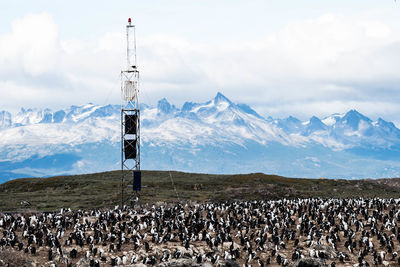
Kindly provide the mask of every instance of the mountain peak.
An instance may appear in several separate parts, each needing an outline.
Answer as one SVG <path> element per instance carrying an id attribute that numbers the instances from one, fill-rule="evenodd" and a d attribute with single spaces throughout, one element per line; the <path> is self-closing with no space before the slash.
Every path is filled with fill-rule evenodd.
<path id="1" fill-rule="evenodd" d="M 376 125 L 380 127 L 391 128 L 395 129 L 396 127 L 393 122 L 389 122 L 384 120 L 385 119 L 379 118 L 378 119 L 376 123 Z"/>
<path id="2" fill-rule="evenodd" d="M 300 120 L 296 118 L 291 115 L 288 116 L 290 117 L 288 117 L 284 120 L 291 122 L 299 123 L 300 121 Z"/>
<path id="3" fill-rule="evenodd" d="M 348 111 L 341 120 L 340 122 L 344 125 L 346 125 L 352 129 L 354 130 L 358 130 L 360 126 L 360 123 L 363 122 L 369 124 L 373 123 L 372 122 L 372 120 L 358 112 L 357 110 L 353 109 L 349 111 Z"/>
<path id="4" fill-rule="evenodd" d="M 12 118 L 11 113 L 10 113 L 6 111 L 0 111 L 0 128 L 5 127 L 10 127 L 12 123 Z"/>
<path id="5" fill-rule="evenodd" d="M 370 119 L 362 114 L 356 110 L 354 109 L 352 109 L 348 111 L 344 116 L 345 117 L 357 117 L 361 118 L 365 120 L 370 120 Z"/>
<path id="6" fill-rule="evenodd" d="M 216 103 L 225 102 L 231 103 L 231 102 L 227 97 L 222 94 L 223 93 L 218 92 L 214 99 L 215 104 Z"/>
<path id="7" fill-rule="evenodd" d="M 169 102 L 165 97 L 161 99 L 158 101 L 158 105 L 160 103 L 168 103 L 169 105 Z"/>
<path id="8" fill-rule="evenodd" d="M 162 99 L 158 101 L 157 108 L 159 113 L 163 113 L 168 114 L 172 112 L 175 108 L 175 106 L 170 104 L 166 98 L 162 98 Z"/>
<path id="9" fill-rule="evenodd" d="M 313 115 L 310 119 L 310 122 L 322 122 L 318 117 L 314 116 Z"/>
<path id="10" fill-rule="evenodd" d="M 372 122 L 372 120 L 357 111 L 358 110 L 353 109 L 349 111 L 348 111 L 343 118 L 343 120 L 350 122 L 352 121 L 356 121 L 363 120 L 368 122 Z"/>
<path id="11" fill-rule="evenodd" d="M 182 112 L 190 112 L 193 108 L 194 107 L 198 105 L 198 104 L 191 102 L 185 102 L 181 109 Z"/>
<path id="12" fill-rule="evenodd" d="M 357 109 L 352 109 L 348 111 L 345 115 L 358 115 L 356 116 L 363 115 L 356 110 Z"/>
<path id="13" fill-rule="evenodd" d="M 324 130 L 328 127 L 317 117 L 316 116 L 312 116 L 309 121 L 309 123 L 308 123 L 304 134 L 307 135 L 309 135 L 314 132 Z"/>

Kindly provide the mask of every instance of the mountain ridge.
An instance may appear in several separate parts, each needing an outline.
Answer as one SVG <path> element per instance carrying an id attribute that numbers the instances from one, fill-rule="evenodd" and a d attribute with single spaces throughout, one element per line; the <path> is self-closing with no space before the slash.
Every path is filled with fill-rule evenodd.
<path id="1" fill-rule="evenodd" d="M 380 118 L 374 121 L 353 109 L 343 114 L 333 114 L 324 118 L 313 116 L 308 120 L 302 121 L 292 116 L 282 119 L 264 118 L 247 105 L 234 103 L 219 91 L 214 98 L 204 103 L 185 102 L 181 107 L 177 107 L 164 98 L 159 101 L 156 106 L 142 105 L 141 117 L 142 123 L 143 167 L 155 169 L 173 169 L 185 171 L 206 171 L 216 173 L 252 172 L 256 171 L 296 177 L 345 177 L 354 178 L 399 176 L 400 170 L 397 153 L 400 149 L 400 131 L 395 125 Z M 26 162 L 33 157 L 45 157 L 54 161 L 59 153 L 77 160 L 57 170 L 57 174 L 70 174 L 117 169 L 120 155 L 120 105 L 107 105 L 101 106 L 90 103 L 82 106 L 74 105 L 65 109 L 54 111 L 47 109 L 22 109 L 14 117 L 8 111 L 0 111 L 0 164 L 0 181 L 14 178 L 41 174 L 45 176 L 53 175 L 55 171 L 46 171 L 46 168 L 37 169 Z M 364 164 L 370 165 L 365 170 L 353 171 Z M 103 155 L 97 159 L 105 162 L 96 162 L 96 155 Z"/>

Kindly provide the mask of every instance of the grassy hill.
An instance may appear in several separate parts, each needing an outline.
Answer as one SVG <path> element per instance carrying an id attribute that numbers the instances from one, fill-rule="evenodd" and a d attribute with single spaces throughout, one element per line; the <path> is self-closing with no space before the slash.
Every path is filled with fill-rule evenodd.
<path id="1" fill-rule="evenodd" d="M 153 203 L 159 201 L 165 201 L 174 202 L 182 200 L 208 201 L 213 200 L 247 200 L 267 198 L 321 197 L 325 198 L 332 197 L 372 197 L 376 196 L 388 198 L 393 197 L 400 198 L 400 179 L 360 180 L 299 179 L 295 178 L 287 178 L 274 175 L 267 175 L 258 173 L 242 175 L 215 175 L 162 171 L 143 171 L 142 180 L 141 203 Z M 109 207 L 121 203 L 121 171 L 108 172 L 80 175 L 45 178 L 30 178 L 13 180 L 0 185 L 0 211 L 49 211 L 61 208 L 83 209 Z M 126 182 L 126 193 L 133 197 L 132 184 L 132 179 Z M 28 201 L 30 205 L 20 204 L 24 201 Z"/>

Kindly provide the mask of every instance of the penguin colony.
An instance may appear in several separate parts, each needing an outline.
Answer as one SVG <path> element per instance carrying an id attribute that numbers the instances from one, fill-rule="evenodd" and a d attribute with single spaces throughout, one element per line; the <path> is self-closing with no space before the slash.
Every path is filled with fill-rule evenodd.
<path id="1" fill-rule="evenodd" d="M 73 211 L 66 209 L 50 213 L 8 214 L 0 214 L 0 255 L 13 255 L 21 259 L 27 259 L 36 266 L 138 266 L 142 265 L 175 266 L 201 266 L 381 266 L 400 266 L 400 218 L 399 199 L 323 199 L 311 198 L 307 199 L 256 201 L 145 205 L 134 208 L 127 207 L 104 210 Z M 11 266 L 4 256 L 0 260 L 0 266 Z"/>

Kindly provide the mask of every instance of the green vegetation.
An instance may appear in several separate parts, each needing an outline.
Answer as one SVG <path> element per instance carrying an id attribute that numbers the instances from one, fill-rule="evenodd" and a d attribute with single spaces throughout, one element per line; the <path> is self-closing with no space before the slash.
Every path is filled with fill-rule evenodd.
<path id="1" fill-rule="evenodd" d="M 335 197 L 339 198 L 358 197 L 400 197 L 400 179 L 362 180 L 299 179 L 283 177 L 258 173 L 242 175 L 215 175 L 161 171 L 143 171 L 142 178 L 143 188 L 141 192 L 141 203 L 154 203 L 158 201 L 175 202 L 181 200 L 208 201 L 215 200 L 247 200 L 260 199 L 321 197 L 326 198 Z M 114 171 L 92 174 L 54 177 L 48 178 L 34 178 L 13 180 L 0 185 L 0 211 L 51 211 L 61 208 L 82 209 L 111 207 L 121 203 L 121 171 Z M 126 180 L 127 187 L 125 191 L 130 197 L 134 196 L 132 189 L 132 178 Z M 20 204 L 24 201 L 28 201 L 30 205 Z M 176 191 L 171 181 L 170 173 L 172 176 Z M 131 177 L 128 172 L 126 177 Z"/>

